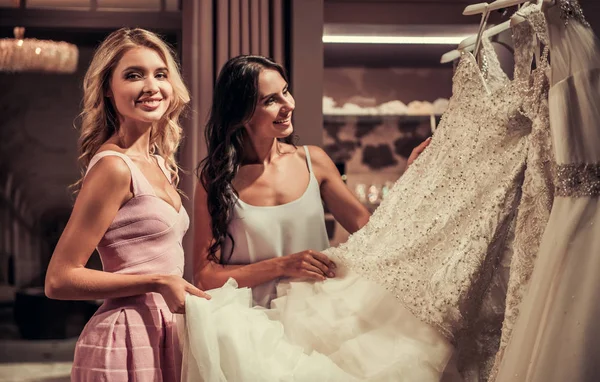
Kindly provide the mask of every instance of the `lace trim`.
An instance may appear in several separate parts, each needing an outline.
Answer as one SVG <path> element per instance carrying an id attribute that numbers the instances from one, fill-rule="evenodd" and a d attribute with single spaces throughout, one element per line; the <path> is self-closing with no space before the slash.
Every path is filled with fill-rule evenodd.
<path id="1" fill-rule="evenodd" d="M 573 19 L 579 21 L 583 25 L 590 28 L 590 25 L 585 18 L 583 11 L 578 1 L 579 0 L 557 0 L 561 10 L 561 17 L 564 21 L 567 26 L 569 21 Z"/>
<path id="2" fill-rule="evenodd" d="M 600 196 L 600 164 L 564 164 L 555 166 L 557 171 L 555 184 L 557 196 L 570 197 Z"/>
<path id="3" fill-rule="evenodd" d="M 517 11 L 516 14 L 526 19 L 529 25 L 534 31 L 537 36 L 544 45 L 549 45 L 549 36 L 548 36 L 546 19 L 541 10 L 537 4 L 532 4 Z"/>

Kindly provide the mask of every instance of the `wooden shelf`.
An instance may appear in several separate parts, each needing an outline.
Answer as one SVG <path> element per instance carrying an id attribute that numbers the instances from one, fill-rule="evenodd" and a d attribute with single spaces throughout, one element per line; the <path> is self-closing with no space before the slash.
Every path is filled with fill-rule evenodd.
<path id="1" fill-rule="evenodd" d="M 442 115 L 368 115 L 332 114 L 324 114 L 323 117 L 324 122 L 347 122 L 349 121 L 361 123 L 377 123 L 387 121 L 419 122 L 425 122 L 430 121 L 433 116 L 438 122 Z"/>

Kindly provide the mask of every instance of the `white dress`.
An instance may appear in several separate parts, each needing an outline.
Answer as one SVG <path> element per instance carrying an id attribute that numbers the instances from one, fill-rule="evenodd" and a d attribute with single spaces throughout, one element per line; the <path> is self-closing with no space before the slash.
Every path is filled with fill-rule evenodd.
<path id="1" fill-rule="evenodd" d="M 583 382 L 600 380 L 600 304 L 599 300 L 600 282 L 598 275 L 600 268 L 600 206 L 597 199 L 600 193 L 600 44 L 584 19 L 577 1 L 558 0 L 556 5 L 545 10 L 550 40 L 551 86 L 549 97 L 551 131 L 557 167 L 555 198 L 548 225 L 544 234 L 527 293 L 520 307 L 520 313 L 505 352 L 496 381 Z"/>
<path id="2" fill-rule="evenodd" d="M 526 20 L 512 28 L 514 44 L 527 49 L 515 49 L 515 61 L 523 63 L 516 66 L 515 79 L 522 82 L 524 97 L 526 101 L 522 110 L 533 122 L 529 142 L 527 164 L 522 189 L 521 201 L 519 205 L 511 257 L 504 265 L 509 273 L 505 303 L 505 309 L 498 315 L 502 321 L 502 330 L 498 346 L 490 352 L 487 365 L 483 365 L 487 372 L 492 366 L 489 378 L 493 380 L 498 368 L 519 313 L 520 304 L 526 292 L 538 252 L 543 233 L 547 225 L 554 197 L 553 174 L 554 157 L 551 141 L 548 104 L 549 79 L 548 46 L 549 41 L 545 17 L 540 7 L 536 3 L 521 9 L 516 13 Z M 534 52 L 540 42 L 544 48 L 536 60 L 536 70 L 530 71 Z M 480 373 L 481 378 L 487 379 L 488 375 Z"/>

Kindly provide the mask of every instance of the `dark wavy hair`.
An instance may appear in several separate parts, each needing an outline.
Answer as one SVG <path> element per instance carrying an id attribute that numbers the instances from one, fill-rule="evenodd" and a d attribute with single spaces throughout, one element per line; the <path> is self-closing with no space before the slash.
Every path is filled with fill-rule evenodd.
<path id="1" fill-rule="evenodd" d="M 205 137 L 207 145 L 207 157 L 197 165 L 196 174 L 207 193 L 208 210 L 212 220 L 211 227 L 214 240 L 209 249 L 208 259 L 226 265 L 232 254 L 235 243 L 228 229 L 237 195 L 232 183 L 241 165 L 244 155 L 244 145 L 247 135 L 244 125 L 248 123 L 253 115 L 257 105 L 259 96 L 258 85 L 259 74 L 266 69 L 277 70 L 288 83 L 287 75 L 283 67 L 268 58 L 260 56 L 244 55 L 232 58 L 224 65 L 219 74 L 214 88 L 212 105 L 208 122 L 205 131 Z M 226 259 L 223 253 L 219 258 L 215 255 L 222 248 L 227 238 L 232 242 L 231 250 Z M 294 145 L 294 134 L 279 140 Z"/>

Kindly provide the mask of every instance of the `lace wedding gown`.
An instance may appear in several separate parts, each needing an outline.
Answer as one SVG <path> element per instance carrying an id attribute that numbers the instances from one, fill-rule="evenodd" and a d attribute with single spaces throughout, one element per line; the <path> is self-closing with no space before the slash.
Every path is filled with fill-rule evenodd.
<path id="1" fill-rule="evenodd" d="M 556 5 L 545 10 L 548 25 L 551 65 L 551 86 L 549 94 L 550 124 L 557 167 L 556 194 L 549 221 L 544 234 L 527 293 L 520 307 L 520 313 L 507 346 L 496 381 L 504 381 L 576 382 L 600 381 L 600 304 L 598 299 L 600 260 L 600 237 L 598 229 L 600 214 L 598 200 L 600 186 L 600 44 L 585 21 L 578 3 L 573 0 L 559 0 Z"/>
<path id="2" fill-rule="evenodd" d="M 463 340 L 458 347 L 460 354 L 459 361 L 462 374 L 466 381 L 478 381 L 493 378 L 519 312 L 518 308 L 527 287 L 542 236 L 548 220 L 553 199 L 552 166 L 553 157 L 550 133 L 548 109 L 548 41 L 545 19 L 539 6 L 532 4 L 521 9 L 517 13 L 524 21 L 512 27 L 512 36 L 515 49 L 515 64 L 513 85 L 517 87 L 524 100 L 520 111 L 532 121 L 532 129 L 529 135 L 525 172 L 521 192 L 521 198 L 514 227 L 501 260 L 486 294 L 476 320 L 467 330 Z M 545 47 L 544 51 L 539 50 L 536 56 L 536 70 L 531 70 L 534 54 L 540 43 Z"/>
<path id="3" fill-rule="evenodd" d="M 519 306 L 526 292 L 534 266 L 543 233 L 548 221 L 554 197 L 553 176 L 553 157 L 549 120 L 548 99 L 549 80 L 548 49 L 549 41 L 546 22 L 540 6 L 533 4 L 520 9 L 516 14 L 525 20 L 512 28 L 513 39 L 517 44 L 526 48 L 516 50 L 515 61 L 522 63 L 515 66 L 515 80 L 521 83 L 523 94 L 526 101 L 523 106 L 523 111 L 533 122 L 529 142 L 526 171 L 522 188 L 521 202 L 518 208 L 514 240 L 512 244 L 513 252 L 507 269 L 510 273 L 505 302 L 505 310 L 497 315 L 503 321 L 499 346 L 490 350 L 487 362 L 483 367 L 480 377 L 493 380 L 496 374 L 506 346 L 519 313 Z M 545 48 L 536 61 L 536 69 L 530 73 L 534 52 L 541 44 Z"/>
<path id="4" fill-rule="evenodd" d="M 186 320 L 180 320 L 180 336 L 184 345 L 184 380 L 225 381 L 440 381 L 454 349 L 449 342 L 472 321 L 490 281 L 514 219 L 524 168 L 531 122 L 520 110 L 523 103 L 521 94 L 502 71 L 490 42 L 485 39 L 480 66 L 472 55 L 464 54 L 455 73 L 452 100 L 429 147 L 396 184 L 365 227 L 340 246 L 325 251 L 338 265 L 337 277 L 323 282 L 282 282 L 269 310 L 250 308 L 251 298 L 247 288 L 237 289 L 234 280 L 212 292 L 213 299 L 209 301 L 189 296 L 186 301 Z"/>

